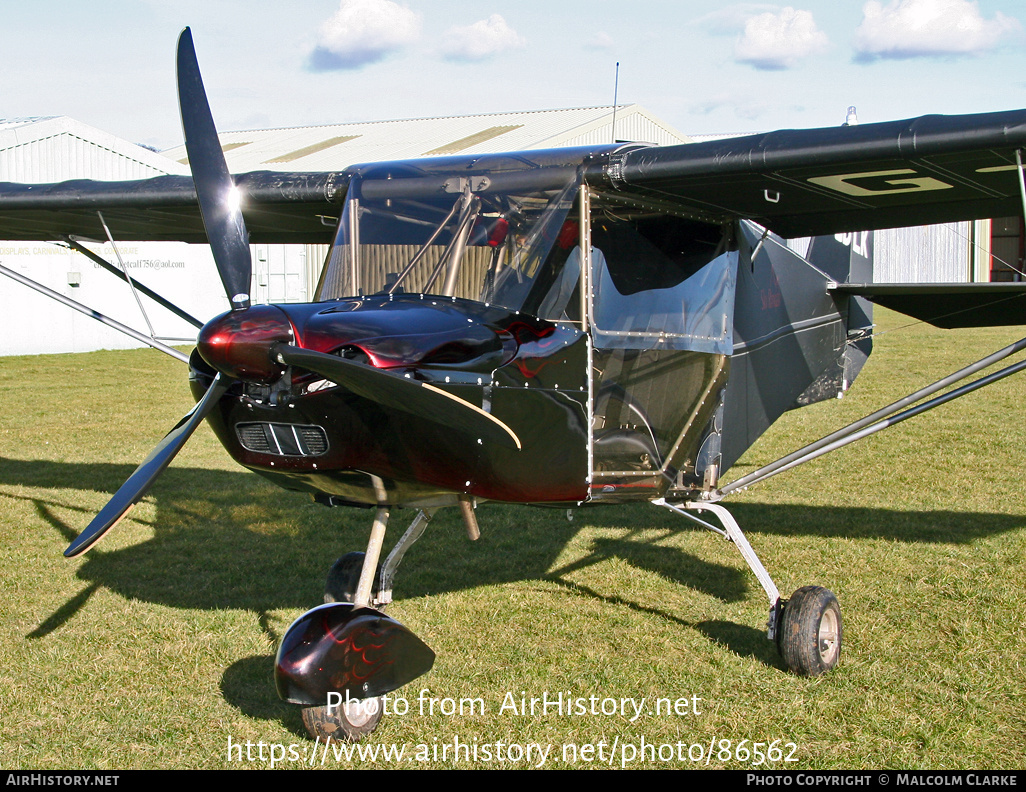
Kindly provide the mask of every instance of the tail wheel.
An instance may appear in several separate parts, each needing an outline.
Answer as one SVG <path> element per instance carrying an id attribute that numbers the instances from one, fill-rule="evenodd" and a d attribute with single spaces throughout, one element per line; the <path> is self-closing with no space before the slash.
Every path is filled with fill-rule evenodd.
<path id="1" fill-rule="evenodd" d="M 375 731 L 382 717 L 384 704 L 383 698 L 373 698 L 362 700 L 352 700 L 347 704 L 335 707 L 321 706 L 302 708 L 302 719 L 310 737 L 325 742 L 332 740 L 339 742 L 358 742 Z"/>
<path id="2" fill-rule="evenodd" d="M 842 621 L 838 601 L 834 594 L 825 588 L 814 586 L 806 586 L 797 590 L 785 605 L 779 639 L 779 646 L 782 657 L 788 669 L 801 676 L 816 676 L 832 669 L 839 661 L 842 639 Z"/>

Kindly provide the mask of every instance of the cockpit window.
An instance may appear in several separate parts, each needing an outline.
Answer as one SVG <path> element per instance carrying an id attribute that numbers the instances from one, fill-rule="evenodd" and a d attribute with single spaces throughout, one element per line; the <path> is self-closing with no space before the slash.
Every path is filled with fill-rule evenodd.
<path id="1" fill-rule="evenodd" d="M 535 311 L 542 305 L 556 278 L 553 268 L 561 268 L 576 240 L 566 246 L 567 224 L 579 182 L 575 168 L 542 169 L 490 172 L 481 175 L 453 176 L 451 172 L 425 176 L 422 172 L 397 178 L 353 177 L 336 238 L 317 290 L 317 300 L 376 294 L 420 293 L 469 299 L 514 309 Z"/>

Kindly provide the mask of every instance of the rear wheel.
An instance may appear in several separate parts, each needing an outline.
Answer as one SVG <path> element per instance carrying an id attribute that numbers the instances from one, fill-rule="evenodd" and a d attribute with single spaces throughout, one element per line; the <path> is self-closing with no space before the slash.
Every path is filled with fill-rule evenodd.
<path id="1" fill-rule="evenodd" d="M 784 609 L 779 641 L 780 652 L 788 670 L 802 676 L 816 676 L 832 669 L 839 661 L 842 638 L 842 623 L 839 605 L 835 595 L 827 589 L 816 586 L 808 586 L 798 589 L 787 603 Z"/>

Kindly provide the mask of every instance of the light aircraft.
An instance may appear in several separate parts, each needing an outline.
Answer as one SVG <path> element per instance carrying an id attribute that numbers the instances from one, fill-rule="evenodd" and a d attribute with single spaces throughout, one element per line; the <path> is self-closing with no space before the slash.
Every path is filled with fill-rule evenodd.
<path id="1" fill-rule="evenodd" d="M 871 352 L 873 301 L 942 327 L 1026 324 L 1026 284 L 872 284 L 873 229 L 1016 214 L 1026 201 L 1020 151 L 1026 144 L 1026 110 L 764 134 L 667 148 L 632 144 L 372 163 L 327 173 L 228 173 L 209 108 L 188 28 L 177 49 L 179 96 L 192 178 L 167 176 L 142 181 L 0 186 L 0 239 L 57 239 L 82 249 L 77 238 L 209 241 L 232 310 L 202 325 L 188 366 L 196 407 L 168 434 L 65 553 L 85 553 L 139 501 L 204 419 L 235 461 L 287 489 L 307 492 L 324 505 L 375 509 L 367 552 L 344 555 L 328 574 L 326 601 L 293 622 L 278 648 L 275 679 L 282 698 L 301 704 L 312 736 L 357 739 L 373 731 L 382 715 L 377 699 L 429 671 L 435 655 L 421 639 L 385 613 L 398 564 L 439 507 L 459 507 L 471 540 L 479 534 L 475 508 L 486 500 L 563 507 L 649 501 L 730 538 L 756 575 L 769 600 L 768 634 L 793 672 L 814 676 L 835 667 L 841 653 L 842 619 L 835 595 L 820 586 L 804 586 L 784 599 L 721 500 L 724 496 L 1022 369 L 1021 362 L 935 397 L 935 393 L 1025 348 L 1026 338 L 813 444 L 724 485 L 720 478 L 773 422 L 788 410 L 838 396 L 851 385 Z M 332 242 L 313 303 L 251 305 L 251 242 Z M 382 563 L 384 537 L 391 509 L 413 508 L 417 517 Z M 804 257 L 785 246 L 781 237 L 815 237 Z M 22 274 L 0 270 L 35 288 Z"/>

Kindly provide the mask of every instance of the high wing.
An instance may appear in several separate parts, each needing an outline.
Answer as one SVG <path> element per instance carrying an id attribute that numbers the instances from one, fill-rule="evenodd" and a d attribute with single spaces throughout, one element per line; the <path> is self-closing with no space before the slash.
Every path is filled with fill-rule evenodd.
<path id="1" fill-rule="evenodd" d="M 1026 109 L 1008 112 L 954 116 L 931 115 L 904 121 L 804 130 L 784 130 L 758 135 L 665 147 L 597 147 L 582 157 L 585 179 L 597 188 L 622 196 L 659 200 L 683 214 L 714 223 L 750 218 L 785 238 L 1013 215 L 1022 211 L 1015 150 L 1026 147 Z M 49 185 L 0 184 L 0 239 L 44 239 L 70 234 L 103 238 L 96 211 L 102 211 L 116 239 L 205 241 L 191 177 L 164 176 L 132 182 L 73 181 Z M 252 242 L 327 242 L 353 167 L 341 172 L 309 173 L 256 172 L 233 177 L 243 197 L 243 210 Z M 454 171 L 474 172 L 478 157 L 450 157 Z M 416 167 L 423 159 L 389 165 Z"/>
<path id="2" fill-rule="evenodd" d="M 717 223 L 742 218 L 752 219 L 784 237 L 814 236 L 847 231 L 900 227 L 1019 214 L 1022 210 L 1015 152 L 1026 145 L 1026 110 L 956 116 L 930 115 L 911 120 L 831 128 L 792 130 L 668 147 L 641 148 L 619 152 L 589 169 L 588 182 L 604 184 L 619 192 L 674 202 L 690 211 L 695 218 Z"/>
<path id="3" fill-rule="evenodd" d="M 116 240 L 207 242 L 192 177 L 168 175 L 144 180 L 113 182 L 79 180 L 40 185 L 0 183 L 0 240 L 45 240 L 74 235 L 102 240 L 106 235 L 97 213 L 101 212 Z M 342 172 L 294 173 L 263 171 L 234 176 L 250 237 L 253 243 L 330 242 L 349 178 Z"/>

